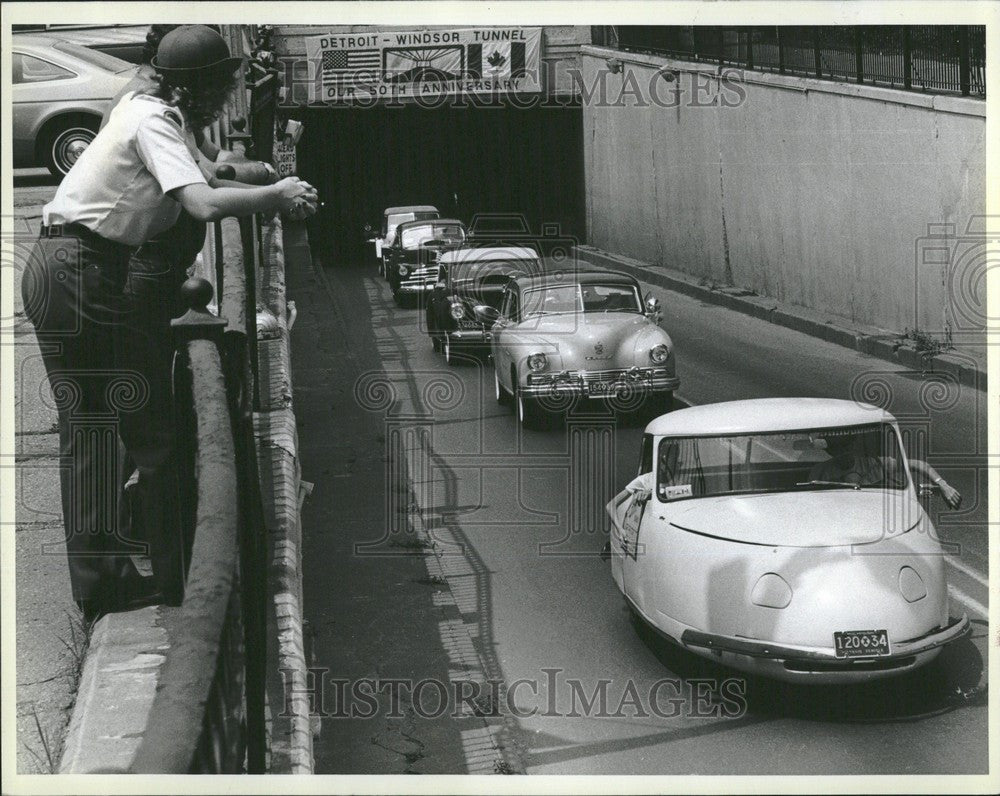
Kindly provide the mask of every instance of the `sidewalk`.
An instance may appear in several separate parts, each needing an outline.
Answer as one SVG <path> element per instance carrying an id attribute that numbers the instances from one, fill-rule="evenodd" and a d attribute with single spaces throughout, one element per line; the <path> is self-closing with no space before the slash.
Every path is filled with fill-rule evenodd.
<path id="1" fill-rule="evenodd" d="M 56 414 L 33 332 L 22 311 L 20 296 L 20 272 L 15 268 L 13 291 L 15 304 L 15 454 L 17 494 L 15 517 L 17 768 L 19 774 L 56 773 L 74 700 L 88 633 L 71 595 L 60 503 Z M 25 247 L 37 236 L 42 205 L 54 195 L 55 185 L 37 184 L 15 188 L 14 205 Z"/>
<path id="2" fill-rule="evenodd" d="M 579 245 L 574 248 L 582 258 L 602 267 L 625 272 L 651 284 L 777 324 L 920 372 L 942 372 L 950 374 L 962 384 L 985 391 L 987 383 L 986 335 L 979 346 L 964 345 L 939 354 L 920 350 L 913 340 L 904 337 L 898 332 L 852 323 L 845 319 L 753 294 L 742 288 L 705 285 L 698 278 L 682 272 L 615 254 L 587 245 Z"/>

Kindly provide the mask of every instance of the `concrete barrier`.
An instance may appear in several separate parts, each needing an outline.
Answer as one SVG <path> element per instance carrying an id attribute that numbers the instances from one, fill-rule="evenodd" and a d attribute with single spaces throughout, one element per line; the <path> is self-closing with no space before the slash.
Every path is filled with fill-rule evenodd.
<path id="1" fill-rule="evenodd" d="M 973 249 L 986 240 L 976 221 L 985 213 L 985 102 L 979 100 L 756 72 L 598 47 L 582 48 L 585 171 L 588 244 L 807 309 L 828 312 L 848 321 L 901 332 L 916 329 L 943 337 L 953 333 L 981 337 L 986 318 L 985 295 L 976 278 L 986 262 Z M 609 71 L 609 58 L 622 63 L 617 74 Z"/>

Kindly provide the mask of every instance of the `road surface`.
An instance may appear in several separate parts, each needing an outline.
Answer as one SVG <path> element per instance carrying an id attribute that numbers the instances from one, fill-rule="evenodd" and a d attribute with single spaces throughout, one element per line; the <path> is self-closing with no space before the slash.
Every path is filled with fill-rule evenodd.
<path id="1" fill-rule="evenodd" d="M 739 774 L 974 773 L 987 768 L 986 647 L 987 571 L 985 395 L 908 372 L 894 365 L 793 331 L 646 285 L 664 303 L 664 326 L 675 340 L 683 401 L 689 404 L 772 396 L 849 397 L 883 403 L 912 433 L 912 442 L 966 498 L 960 512 L 948 512 L 938 497 L 931 506 L 940 534 L 950 545 L 947 561 L 952 613 L 967 612 L 975 625 L 972 639 L 948 649 L 937 664 L 899 680 L 852 688 L 787 686 L 742 678 L 677 650 L 631 622 L 601 551 L 608 537 L 603 504 L 635 474 L 642 428 L 578 413 L 546 430 L 521 432 L 510 409 L 494 402 L 491 365 L 473 360 L 452 368 L 433 352 L 417 309 L 398 309 L 372 264 L 325 264 L 319 251 L 312 272 L 289 273 L 289 295 L 300 311 L 292 335 L 293 376 L 303 478 L 316 485 L 303 511 L 305 613 L 311 630 L 313 663 L 326 685 L 316 753 L 317 773 L 380 773 Z M 437 716 L 438 686 L 426 686 L 415 701 L 408 685 L 393 705 L 390 679 L 503 682 L 493 695 L 480 694 L 480 712 L 451 693 L 448 712 Z M 703 692 L 698 680 L 733 681 L 743 700 Z M 373 695 L 371 712 L 352 689 L 365 678 Z"/>

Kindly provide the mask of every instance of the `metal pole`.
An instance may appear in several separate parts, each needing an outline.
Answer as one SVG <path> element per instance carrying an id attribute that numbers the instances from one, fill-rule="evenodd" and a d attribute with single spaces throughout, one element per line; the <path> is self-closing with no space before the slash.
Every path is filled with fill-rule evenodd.
<path id="1" fill-rule="evenodd" d="M 862 35 L 860 27 L 855 27 L 854 32 L 855 60 L 856 78 L 856 82 L 863 83 L 863 74 L 864 70 L 863 59 L 863 54 Z"/>
<path id="2" fill-rule="evenodd" d="M 215 267 L 216 276 L 215 293 L 217 300 L 217 306 L 221 316 L 221 304 L 224 293 L 224 250 L 221 221 L 217 221 L 213 223 Z"/>
<path id="3" fill-rule="evenodd" d="M 969 96 L 971 92 L 971 66 L 969 26 L 963 25 L 958 27 L 959 57 L 960 83 L 960 88 L 962 96 Z"/>
<path id="4" fill-rule="evenodd" d="M 912 72 L 911 49 L 910 26 L 903 26 L 902 33 L 904 68 L 904 89 L 912 89 Z"/>
<path id="5" fill-rule="evenodd" d="M 754 69 L 753 48 L 753 33 L 754 29 L 751 25 L 746 34 L 747 38 L 746 51 L 746 69 Z"/>
<path id="6" fill-rule="evenodd" d="M 782 26 L 776 26 L 776 34 L 778 53 L 778 70 L 779 74 L 785 74 L 784 49 L 784 43 L 782 33 Z"/>
<path id="7" fill-rule="evenodd" d="M 818 79 L 822 77 L 821 49 L 821 29 L 815 25 L 813 28 L 814 59 L 815 75 Z"/>

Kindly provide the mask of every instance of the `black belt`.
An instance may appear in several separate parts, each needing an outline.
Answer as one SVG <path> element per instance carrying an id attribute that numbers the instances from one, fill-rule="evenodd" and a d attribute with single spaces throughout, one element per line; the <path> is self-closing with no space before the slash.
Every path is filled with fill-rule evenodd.
<path id="1" fill-rule="evenodd" d="M 131 253 L 136 247 L 108 239 L 79 223 L 73 222 L 64 224 L 42 225 L 40 231 L 40 238 L 53 238 L 74 237 L 84 241 L 92 247 L 122 254 Z"/>

